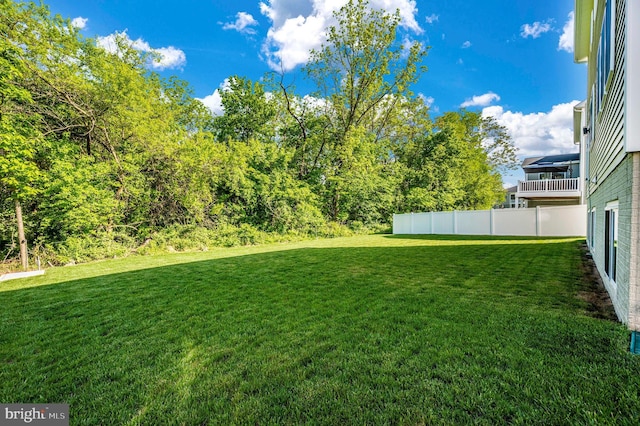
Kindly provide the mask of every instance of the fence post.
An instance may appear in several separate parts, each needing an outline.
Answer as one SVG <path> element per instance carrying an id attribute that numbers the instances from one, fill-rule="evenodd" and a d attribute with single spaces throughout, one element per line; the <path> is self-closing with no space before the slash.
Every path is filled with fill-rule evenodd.
<path id="1" fill-rule="evenodd" d="M 541 236 L 541 223 L 540 206 L 536 206 L 536 236 Z"/>
<path id="2" fill-rule="evenodd" d="M 454 209 L 452 217 L 453 219 L 453 234 L 456 235 L 457 235 L 457 211 L 455 210 Z"/>
<path id="3" fill-rule="evenodd" d="M 489 212 L 490 218 L 490 229 L 489 233 L 490 235 L 494 235 L 494 210 L 492 207 Z"/>
<path id="4" fill-rule="evenodd" d="M 433 212 L 429 212 L 429 224 L 430 234 L 434 234 L 433 223 L 433 217 L 434 213 Z"/>
<path id="5" fill-rule="evenodd" d="M 410 234 L 414 235 L 414 214 L 415 213 L 411 212 L 410 221 Z"/>

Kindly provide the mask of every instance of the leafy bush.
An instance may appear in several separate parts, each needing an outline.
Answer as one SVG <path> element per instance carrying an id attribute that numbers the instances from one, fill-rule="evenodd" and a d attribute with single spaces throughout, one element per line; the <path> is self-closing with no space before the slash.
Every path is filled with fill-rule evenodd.
<path id="1" fill-rule="evenodd" d="M 235 225 L 226 223 L 220 223 L 214 228 L 206 228 L 193 225 L 173 225 L 157 232 L 141 246 L 134 251 L 139 254 L 151 254 L 175 251 L 204 251 L 216 247 L 227 247 L 253 245 L 281 242 L 288 242 L 320 237 L 339 237 L 350 236 L 356 233 L 370 233 L 371 229 L 367 227 L 360 227 L 359 232 L 354 232 L 346 226 L 336 223 L 330 222 L 305 233 L 297 230 L 281 233 L 263 231 L 250 224 Z"/>
<path id="2" fill-rule="evenodd" d="M 75 160 L 68 161 L 65 157 L 72 154 L 64 152 L 63 158 L 58 158 L 54 160 L 46 187 L 43 192 L 36 217 L 40 219 L 39 232 L 47 236 L 47 241 L 64 241 L 70 237 L 77 237 L 80 241 L 96 229 L 105 228 L 116 221 L 117 203 L 109 183 L 111 176 L 111 164 L 104 162 L 98 163 L 87 157 L 80 157 Z M 76 242 L 70 244 L 76 247 Z M 58 148 L 61 152 L 65 150 Z"/>
<path id="3" fill-rule="evenodd" d="M 36 245 L 33 251 L 33 255 L 40 257 L 42 264 L 50 263 L 54 265 L 62 265 L 72 263 L 79 263 L 108 258 L 123 257 L 131 254 L 136 245 L 135 239 L 123 233 L 105 232 L 101 232 L 90 235 L 82 236 L 71 236 L 60 242 L 42 245 Z"/>
<path id="4" fill-rule="evenodd" d="M 226 247 L 267 243 L 285 240 L 284 236 L 268 233 L 257 229 L 251 225 L 245 224 L 238 226 L 227 224 L 219 224 L 215 229 L 211 229 L 192 225 L 174 225 L 163 229 L 153 234 L 151 238 L 142 246 L 135 251 L 141 254 L 147 254 L 171 251 L 204 251 L 214 247 Z"/>

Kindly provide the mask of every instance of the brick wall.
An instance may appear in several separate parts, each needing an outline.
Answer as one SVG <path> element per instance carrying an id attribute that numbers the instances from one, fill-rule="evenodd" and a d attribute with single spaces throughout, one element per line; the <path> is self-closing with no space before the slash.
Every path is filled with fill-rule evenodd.
<path id="1" fill-rule="evenodd" d="M 629 277 L 630 286 L 629 291 L 630 304 L 629 313 L 629 327 L 634 330 L 640 330 L 640 153 L 636 152 L 631 154 L 633 166 L 631 212 L 631 221 L 630 225 L 631 233 L 631 241 Z"/>
<path id="2" fill-rule="evenodd" d="M 618 318 L 623 322 L 630 325 L 630 280 L 631 266 L 636 267 L 637 260 L 632 262 L 630 256 L 636 252 L 637 233 L 632 237 L 632 222 L 637 219 L 637 211 L 633 212 L 634 178 L 634 154 L 627 154 L 624 159 L 605 180 L 599 183 L 598 187 L 589 197 L 587 202 L 589 212 L 594 206 L 596 210 L 596 226 L 593 257 L 613 302 Z M 605 208 L 608 202 L 618 201 L 618 245 L 616 283 L 611 282 L 605 273 L 605 241 Z M 637 313 L 637 304 L 633 303 L 633 322 L 635 327 Z M 632 294 L 636 297 L 636 281 Z M 635 281 L 636 275 L 634 271 L 633 276 Z M 638 184 L 636 179 L 636 191 Z M 637 223 L 634 227 L 637 230 Z"/>

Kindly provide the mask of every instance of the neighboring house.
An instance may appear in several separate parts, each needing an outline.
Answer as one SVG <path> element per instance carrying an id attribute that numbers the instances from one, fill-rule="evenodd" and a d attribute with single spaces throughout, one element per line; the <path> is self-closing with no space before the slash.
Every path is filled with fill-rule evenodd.
<path id="1" fill-rule="evenodd" d="M 518 186 L 512 186 L 504 189 L 506 193 L 505 200 L 501 203 L 493 208 L 501 208 L 499 209 L 508 208 L 516 208 L 516 194 Z M 518 205 L 521 208 L 525 207 L 525 200 L 520 199 Z"/>
<path id="2" fill-rule="evenodd" d="M 526 158 L 521 165 L 525 175 L 525 181 L 518 181 L 517 189 L 514 195 L 515 200 L 514 205 L 527 207 L 577 205 L 584 204 L 582 175 L 580 153 L 571 153 L 573 154 L 543 156 Z"/>
<path id="3" fill-rule="evenodd" d="M 586 101 L 575 108 L 574 123 L 580 123 L 574 139 L 580 139 L 585 145 L 586 170 L 585 175 L 588 218 L 587 241 L 599 272 L 610 295 L 618 317 L 633 331 L 632 351 L 640 353 L 640 248 L 640 0 L 575 0 L 574 56 L 576 62 L 587 63 L 588 83 L 586 90 Z"/>

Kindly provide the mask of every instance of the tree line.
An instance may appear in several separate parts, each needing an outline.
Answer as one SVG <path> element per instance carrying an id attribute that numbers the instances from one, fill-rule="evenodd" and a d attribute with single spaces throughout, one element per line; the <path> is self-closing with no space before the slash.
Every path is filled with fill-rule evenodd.
<path id="1" fill-rule="evenodd" d="M 422 99 L 410 90 L 426 69 L 422 64 L 429 49 L 417 42 L 408 47 L 396 34 L 401 16 L 371 9 L 365 0 L 352 0 L 339 11 L 322 47 L 312 52 L 303 72 L 318 90 L 300 96 L 281 73 L 269 73 L 258 82 L 234 75 L 220 92 L 224 113 L 215 117 L 195 96 L 187 83 L 174 77 L 164 78 L 148 70 L 155 53 L 137 51 L 121 36 L 115 53 L 106 51 L 60 16 L 52 16 L 44 4 L 0 0 L 0 253 L 6 258 L 18 256 L 26 260 L 26 250 L 55 262 L 101 257 L 145 246 L 159 240 L 224 244 L 253 242 L 272 236 L 331 235 L 388 223 L 393 213 L 488 208 L 503 197 L 500 169 L 515 164 L 515 150 L 505 129 L 491 119 L 466 110 L 446 112 L 433 119 Z"/>

